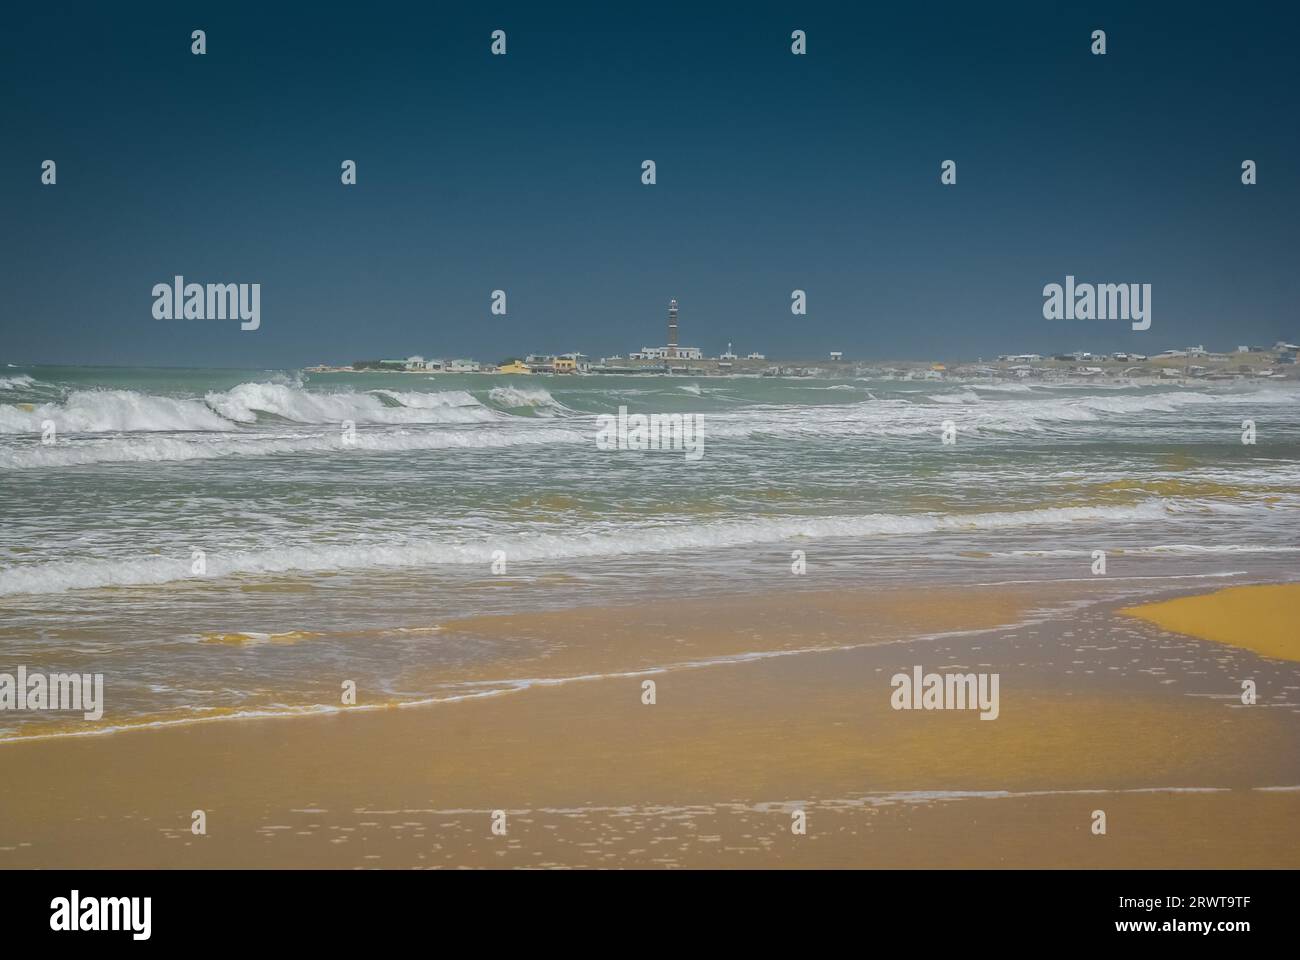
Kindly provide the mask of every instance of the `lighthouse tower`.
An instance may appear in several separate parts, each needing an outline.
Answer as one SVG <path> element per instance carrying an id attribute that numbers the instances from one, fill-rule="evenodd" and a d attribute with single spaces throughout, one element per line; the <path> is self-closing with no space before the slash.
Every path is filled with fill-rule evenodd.
<path id="1" fill-rule="evenodd" d="M 667 352 L 669 357 L 677 357 L 678 335 L 678 304 L 676 299 L 671 299 L 668 314 L 667 343 Z"/>

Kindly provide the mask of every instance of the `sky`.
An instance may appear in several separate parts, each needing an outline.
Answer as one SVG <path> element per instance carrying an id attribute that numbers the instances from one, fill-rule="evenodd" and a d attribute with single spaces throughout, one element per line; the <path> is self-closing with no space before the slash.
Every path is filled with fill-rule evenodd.
<path id="1" fill-rule="evenodd" d="M 663 344 L 668 299 L 678 298 L 682 345 L 790 358 L 945 359 L 1082 349 L 1148 352 L 1201 343 L 1215 350 L 1300 337 L 1297 227 L 1300 223 L 1300 68 L 1293 44 L 1300 16 L 1291 5 L 1082 3 L 965 4 L 656 3 L 226 3 L 10 4 L 0 16 L 0 362 L 277 368 L 416 354 L 493 361 L 530 352 L 580 351 L 598 357 Z M 1137 333 L 1123 320 L 1044 320 L 1043 287 L 1069 276 L 1093 283 L 1151 283 L 1151 328 Z M 247 332 L 231 320 L 154 319 L 152 289 L 179 274 L 196 283 L 261 283 L 261 328 Z M 807 291 L 807 315 L 791 314 L 792 290 Z M 490 313 L 494 289 L 507 292 L 507 315 Z M 1256 161 L 1258 184 L 1241 184 L 1241 163 Z M 357 162 L 357 184 L 340 183 L 342 161 Z M 940 183 L 942 161 L 956 161 L 957 184 Z M 806 31 L 807 55 L 791 54 L 793 30 Z M 1093 30 L 1106 30 L 1107 54 L 1091 54 Z M 206 31 L 207 54 L 191 53 L 192 30 Z M 506 31 L 506 55 L 491 55 L 491 33 Z M 41 184 L 41 163 L 56 161 L 57 183 Z M 657 183 L 642 184 L 642 161 L 655 161 Z"/>

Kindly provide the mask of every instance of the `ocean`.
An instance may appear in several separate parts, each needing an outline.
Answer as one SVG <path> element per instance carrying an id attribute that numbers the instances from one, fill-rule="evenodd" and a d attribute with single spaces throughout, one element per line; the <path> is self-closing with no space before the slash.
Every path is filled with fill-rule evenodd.
<path id="1" fill-rule="evenodd" d="M 103 673 L 107 704 L 103 717 L 0 712 L 0 738 L 81 735 L 140 725 L 338 710 L 342 685 L 354 683 L 359 705 L 386 706 L 496 693 L 548 675 L 546 655 L 527 638 L 462 629 L 476 617 L 623 604 L 630 618 L 689 599 L 808 589 L 852 589 L 1090 580 L 1118 598 L 1153 596 L 1174 585 L 1231 585 L 1293 578 L 1300 549 L 1300 390 L 1295 382 L 1155 384 L 728 377 L 530 376 L 9 366 L 0 378 L 0 671 Z M 692 461 L 679 450 L 604 450 L 596 444 L 598 416 L 631 413 L 701 415 L 704 456 Z M 598 648 L 606 638 L 574 634 L 572 646 Z M 1256 443 L 1241 442 L 1245 420 L 1255 423 Z M 944 421 L 951 421 L 956 442 L 943 443 Z"/>

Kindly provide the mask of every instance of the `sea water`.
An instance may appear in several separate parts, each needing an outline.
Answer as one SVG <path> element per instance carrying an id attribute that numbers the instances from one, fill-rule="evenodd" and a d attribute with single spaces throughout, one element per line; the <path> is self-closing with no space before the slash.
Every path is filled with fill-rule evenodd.
<path id="1" fill-rule="evenodd" d="M 1102 580 L 1127 597 L 1183 584 L 1214 586 L 1294 577 L 1300 557 L 1300 390 L 1294 382 L 1154 384 L 647 376 L 529 376 L 86 368 L 0 367 L 0 671 L 104 673 L 106 708 L 99 722 L 0 712 L 0 737 L 75 733 L 160 722 L 338 709 L 340 680 L 355 682 L 360 702 L 415 702 L 464 692 L 438 677 L 527 650 L 443 633 L 448 619 L 595 604 L 647 605 L 751 591 Z M 635 414 L 695 415 L 707 439 L 702 457 L 598 444 L 598 424 L 623 409 Z M 1247 419 L 1255 423 L 1255 443 L 1241 442 Z"/>

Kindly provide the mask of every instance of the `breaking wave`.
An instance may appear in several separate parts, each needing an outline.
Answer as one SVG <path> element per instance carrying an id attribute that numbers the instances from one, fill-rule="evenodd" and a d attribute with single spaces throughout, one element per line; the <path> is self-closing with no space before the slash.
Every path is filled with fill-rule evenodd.
<path id="1" fill-rule="evenodd" d="M 73 391 L 60 403 L 0 404 L 0 433 L 41 433 L 45 421 L 52 421 L 60 433 L 84 433 L 158 431 L 210 431 L 231 429 L 231 423 L 213 411 L 201 400 L 154 396 L 129 390 L 94 389 Z"/>
<path id="2" fill-rule="evenodd" d="M 0 435 L 40 434 L 46 421 L 55 423 L 59 442 L 45 446 L 22 439 L 0 444 L 0 470 L 120 462 L 176 461 L 320 452 L 342 448 L 339 425 L 349 420 L 358 425 L 356 449 L 375 452 L 592 442 L 594 427 L 587 416 L 563 404 L 542 387 L 508 385 L 491 387 L 483 401 L 467 390 L 314 392 L 287 382 L 254 382 L 208 393 L 204 398 L 163 396 L 103 388 L 72 391 L 61 402 L 0 403 Z M 938 435 L 942 419 L 953 419 L 964 436 L 1013 436 L 1119 419 L 1160 430 L 1173 426 L 1195 426 L 1217 406 L 1300 404 L 1300 391 L 1275 389 L 1247 391 L 1176 391 L 1075 396 L 1012 393 L 1001 397 L 981 397 L 972 390 L 866 399 L 836 404 L 746 403 L 729 399 L 723 411 L 704 402 L 705 432 L 716 440 L 756 437 L 797 441 L 845 438 L 921 438 Z M 1183 413 L 1176 425 L 1155 417 Z M 611 412 L 624 395 L 615 393 L 608 401 Z M 657 412 L 651 405 L 638 412 Z"/>
<path id="3" fill-rule="evenodd" d="M 255 423 L 264 414 L 303 424 L 335 424 L 347 421 L 372 424 L 450 423 L 480 422 L 494 418 L 492 413 L 463 391 L 444 393 L 417 393 L 393 391 L 318 393 L 276 383 L 245 383 L 223 393 L 209 393 L 205 399 L 207 404 L 221 416 L 237 423 Z"/>
<path id="4" fill-rule="evenodd" d="M 489 400 L 503 410 L 516 410 L 527 409 L 541 416 L 552 416 L 561 412 L 568 412 L 568 408 L 559 402 L 544 388 L 535 387 L 498 386 L 489 391 Z"/>

